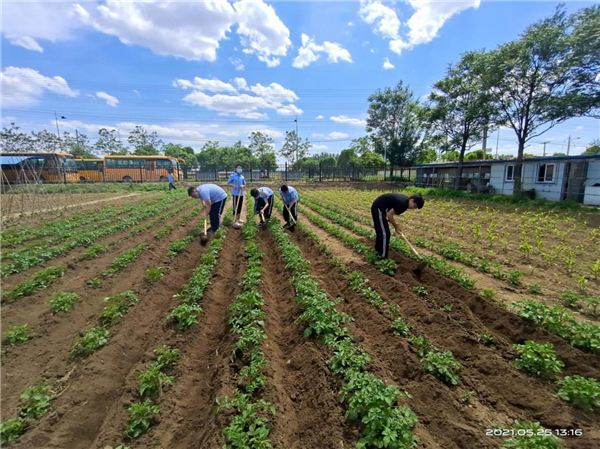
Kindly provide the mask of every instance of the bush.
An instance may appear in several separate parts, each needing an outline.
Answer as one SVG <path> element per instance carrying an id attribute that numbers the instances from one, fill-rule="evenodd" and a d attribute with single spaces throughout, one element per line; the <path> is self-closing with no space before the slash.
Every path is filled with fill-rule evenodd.
<path id="1" fill-rule="evenodd" d="M 556 383 L 562 386 L 558 393 L 560 397 L 580 408 L 587 410 L 600 409 L 600 382 L 592 378 L 587 378 L 577 375 L 573 376 L 568 376 Z"/>
<path id="2" fill-rule="evenodd" d="M 557 359 L 551 343 L 542 344 L 538 344 L 532 341 L 526 341 L 523 345 L 515 344 L 514 346 L 521 356 L 514 361 L 517 368 L 539 376 L 546 376 L 554 372 L 560 372 L 564 366 L 563 362 Z"/>

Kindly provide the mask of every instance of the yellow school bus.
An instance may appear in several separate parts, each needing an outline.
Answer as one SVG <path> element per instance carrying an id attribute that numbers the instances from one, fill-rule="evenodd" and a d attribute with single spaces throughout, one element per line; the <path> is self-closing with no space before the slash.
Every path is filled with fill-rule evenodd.
<path id="1" fill-rule="evenodd" d="M 62 153 L 30 152 L 32 153 L 18 152 L 20 153 L 4 153 L 0 154 L 0 160 L 2 175 L 2 183 L 25 183 L 32 182 L 63 183 L 74 182 L 78 181 L 77 166 L 74 158 L 71 154 Z"/>
<path id="2" fill-rule="evenodd" d="M 126 156 L 106 156 L 104 159 L 104 181 L 138 182 L 145 181 L 167 181 L 169 172 L 173 172 L 175 180 L 179 180 L 183 178 L 181 170 L 181 165 L 176 158 L 165 156 Z"/>
<path id="3" fill-rule="evenodd" d="M 80 158 L 76 158 L 76 162 L 78 171 L 78 177 L 81 182 L 99 181 L 103 181 L 104 165 L 104 159 L 85 159 L 78 157 Z"/>

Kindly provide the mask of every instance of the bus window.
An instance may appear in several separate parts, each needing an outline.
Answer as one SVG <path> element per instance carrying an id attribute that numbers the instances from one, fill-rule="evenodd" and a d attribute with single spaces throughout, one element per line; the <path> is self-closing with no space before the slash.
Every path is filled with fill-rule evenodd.
<path id="1" fill-rule="evenodd" d="M 154 171 L 154 161 L 152 160 L 145 160 L 145 164 L 146 170 Z"/>

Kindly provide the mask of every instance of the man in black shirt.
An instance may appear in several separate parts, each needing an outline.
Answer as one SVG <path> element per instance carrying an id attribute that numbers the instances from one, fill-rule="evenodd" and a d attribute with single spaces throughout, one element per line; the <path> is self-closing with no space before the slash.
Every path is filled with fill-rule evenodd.
<path id="1" fill-rule="evenodd" d="M 398 235 L 402 232 L 401 228 L 394 218 L 395 215 L 400 215 L 409 209 L 413 210 L 422 208 L 424 204 L 424 200 L 421 194 L 415 194 L 408 197 L 401 194 L 388 193 L 380 196 L 373 202 L 371 209 L 376 235 L 375 249 L 383 260 L 388 257 L 390 237 L 388 221 L 393 225 Z"/>

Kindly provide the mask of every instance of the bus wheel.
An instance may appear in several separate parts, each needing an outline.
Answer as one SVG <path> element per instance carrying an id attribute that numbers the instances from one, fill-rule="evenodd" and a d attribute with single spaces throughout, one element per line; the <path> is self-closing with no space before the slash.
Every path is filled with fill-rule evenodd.
<path id="1" fill-rule="evenodd" d="M 38 178 L 38 182 L 41 183 L 45 182 L 45 180 L 44 176 L 39 176 Z"/>
<path id="2" fill-rule="evenodd" d="M 159 180 L 162 181 L 167 181 L 168 178 L 165 176 L 160 176 Z"/>
<path id="3" fill-rule="evenodd" d="M 86 182 L 87 180 L 86 178 L 82 176 L 81 178 L 80 176 L 80 182 Z"/>
<path id="4" fill-rule="evenodd" d="M 130 176 L 127 176 L 123 177 L 123 182 L 132 182 L 132 178 Z"/>

